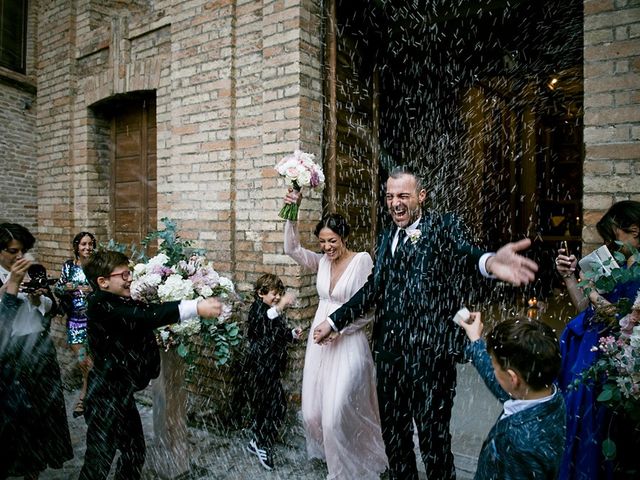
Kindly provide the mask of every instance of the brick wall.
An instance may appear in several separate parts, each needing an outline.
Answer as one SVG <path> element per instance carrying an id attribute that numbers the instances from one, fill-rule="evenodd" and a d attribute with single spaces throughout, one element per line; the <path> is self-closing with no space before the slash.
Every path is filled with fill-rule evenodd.
<path id="1" fill-rule="evenodd" d="M 35 234 L 37 233 L 37 181 L 38 173 L 36 151 L 36 113 L 37 109 L 36 94 L 37 80 L 35 66 L 36 62 L 37 14 L 37 6 L 30 2 L 27 23 L 26 69 L 24 74 L 0 67 L 0 169 L 3 173 L 0 178 L 0 222 L 8 221 L 24 225 Z"/>
<path id="2" fill-rule="evenodd" d="M 640 0 L 586 0 L 584 4 L 584 131 L 585 152 L 584 173 L 584 221 L 583 240 L 588 251 L 601 242 L 594 225 L 613 202 L 627 199 L 640 200 L 640 94 Z"/>
<path id="3" fill-rule="evenodd" d="M 311 0 L 289 1 L 168 0 L 151 3 L 139 2 L 135 10 L 125 8 L 122 1 L 81 2 L 72 6 L 62 0 L 51 0 L 39 20 L 42 27 L 38 40 L 40 61 L 38 101 L 47 107 L 38 111 L 39 151 L 40 177 L 38 211 L 44 254 L 55 271 L 70 254 L 70 239 L 80 229 L 93 230 L 102 241 L 110 238 L 109 214 L 110 158 L 109 120 L 103 107 L 113 100 L 138 91 L 155 92 L 157 109 L 158 218 L 168 216 L 178 221 L 182 235 L 207 250 L 218 271 L 231 277 L 245 293 L 262 272 L 275 272 L 300 293 L 301 308 L 291 316 L 310 321 L 317 301 L 311 273 L 304 272 L 283 254 L 282 222 L 277 216 L 285 189 L 282 179 L 277 178 L 272 166 L 284 155 L 299 147 L 319 155 L 322 124 L 321 42 L 319 1 Z M 305 200 L 302 212 L 306 242 L 311 242 L 311 227 L 320 215 L 321 197 L 315 193 Z M 301 379 L 301 368 L 294 368 L 291 381 L 296 385 Z M 293 355 L 301 362 L 301 350 Z"/>
<path id="4" fill-rule="evenodd" d="M 272 169 L 278 159 L 299 146 L 320 155 L 321 119 L 320 27 L 319 8 L 315 2 L 175 1 L 157 2 L 145 12 L 117 10 L 122 2 L 112 2 L 111 11 L 103 1 L 99 9 L 91 1 L 74 11 L 63 8 L 67 2 L 52 2 L 57 25 L 40 36 L 42 88 L 38 96 L 44 103 L 55 102 L 57 110 L 40 112 L 39 127 L 42 131 L 40 162 L 59 167 L 52 170 L 41 190 L 45 199 L 40 211 L 51 241 L 48 246 L 53 267 L 67 255 L 68 241 L 78 228 L 92 229 L 104 238 L 110 236 L 107 219 L 109 201 L 104 194 L 109 180 L 104 173 L 109 156 L 105 122 L 99 106 L 114 96 L 141 90 L 155 91 L 157 100 L 158 150 L 158 217 L 169 216 L 179 220 L 183 235 L 209 250 L 220 271 L 231 273 L 245 291 L 263 270 L 274 271 L 283 275 L 296 276 L 290 260 L 282 255 L 282 223 L 276 217 L 285 188 Z M 318 194 L 307 201 L 302 215 L 316 218 L 321 206 Z M 94 20 L 99 12 L 101 20 L 99 27 Z M 55 217 L 64 210 L 64 218 Z"/>
<path id="5" fill-rule="evenodd" d="M 73 227 L 72 220 L 73 205 L 71 168 L 74 162 L 74 152 L 72 148 L 73 134 L 72 100 L 76 85 L 74 76 L 75 66 L 71 57 L 71 45 L 75 45 L 75 13 L 73 2 L 46 2 L 46 7 L 39 12 L 38 28 L 38 101 L 39 107 L 37 117 L 38 145 L 38 163 L 40 174 L 38 180 L 38 209 L 39 241 L 40 249 L 47 260 L 49 269 L 57 269 L 69 255 Z"/>
<path id="6" fill-rule="evenodd" d="M 0 71 L 0 169 L 3 173 L 0 177 L 0 221 L 6 221 L 14 223 L 20 223 L 36 233 L 37 193 L 37 186 L 36 181 L 38 172 L 36 155 L 35 118 L 36 105 L 35 100 L 35 88 L 29 84 L 19 84 L 9 80 L 14 77 L 5 77 L 11 73 Z"/>

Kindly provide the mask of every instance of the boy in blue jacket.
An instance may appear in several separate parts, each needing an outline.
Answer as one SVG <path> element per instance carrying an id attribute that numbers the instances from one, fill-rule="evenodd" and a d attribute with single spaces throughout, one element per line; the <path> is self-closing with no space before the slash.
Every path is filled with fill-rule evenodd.
<path id="1" fill-rule="evenodd" d="M 487 334 L 486 342 L 481 339 L 482 325 L 480 312 L 472 312 L 469 322 L 460 322 L 471 342 L 466 349 L 466 353 L 490 390 L 503 404 L 504 409 L 482 445 L 474 480 L 497 480 L 556 479 L 564 446 L 566 423 L 564 401 L 554 382 L 557 377 L 560 366 L 559 344 L 553 330 L 544 323 L 526 318 L 509 319 L 498 324 Z"/>

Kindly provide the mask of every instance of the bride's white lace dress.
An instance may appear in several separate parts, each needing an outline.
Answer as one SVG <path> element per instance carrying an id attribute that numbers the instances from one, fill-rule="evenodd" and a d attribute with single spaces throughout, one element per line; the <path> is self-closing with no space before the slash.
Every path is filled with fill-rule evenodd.
<path id="1" fill-rule="evenodd" d="M 327 256 L 301 248 L 296 224 L 287 220 L 285 228 L 285 252 L 303 267 L 317 272 L 317 289 L 319 297 L 319 304 L 308 338 L 304 367 L 302 389 L 302 410 L 309 458 L 320 458 L 326 460 L 329 473 L 327 479 L 377 479 L 387 466 L 387 460 L 381 435 L 379 414 L 375 386 L 374 365 L 367 338 L 361 328 L 373 319 L 372 315 L 361 318 L 347 327 L 338 338 L 328 345 L 321 346 L 314 343 L 312 337 L 313 329 L 361 288 L 371 271 L 373 265 L 370 255 L 365 252 L 358 252 L 352 259 L 330 292 L 331 263 Z"/>

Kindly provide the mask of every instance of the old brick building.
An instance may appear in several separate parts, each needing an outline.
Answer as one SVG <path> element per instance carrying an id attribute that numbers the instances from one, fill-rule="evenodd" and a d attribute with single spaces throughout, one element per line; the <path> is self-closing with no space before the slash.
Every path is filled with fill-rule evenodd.
<path id="1" fill-rule="evenodd" d="M 377 210 L 372 196 L 361 203 L 339 193 L 350 177 L 343 172 L 361 171 L 352 187 L 363 182 L 365 193 L 378 185 L 375 160 L 354 167 L 340 158 L 346 156 L 379 158 L 381 143 L 373 115 L 364 119 L 341 115 L 341 108 L 361 102 L 374 103 L 374 95 L 391 96 L 370 80 L 361 48 L 349 44 L 348 14 L 344 8 L 331 14 L 331 2 L 86 1 L 4 1 L 3 15 L 14 21 L 3 21 L 1 87 L 2 197 L 3 217 L 37 229 L 40 254 L 53 270 L 69 255 L 69 241 L 75 231 L 85 228 L 96 232 L 101 239 L 136 240 L 166 215 L 179 221 L 184 235 L 208 249 L 221 270 L 232 274 L 245 289 L 262 269 L 297 278 L 298 271 L 282 254 L 279 223 L 274 214 L 280 205 L 282 183 L 270 168 L 281 156 L 299 146 L 324 158 L 330 179 L 324 201 L 325 206 L 342 208 L 350 214 L 373 218 Z M 593 224 L 602 211 L 619 198 L 637 198 L 640 187 L 633 180 L 638 162 L 638 8 L 634 0 L 598 1 L 584 1 L 584 168 L 583 183 L 584 241 L 594 243 Z M 345 125 L 355 131 L 364 127 L 366 147 L 340 150 L 340 128 Z M 316 219 L 323 200 L 316 196 L 305 204 L 308 219 Z M 341 28 L 335 36 L 339 60 L 331 60 L 332 14 Z M 331 150 L 331 138 L 338 136 L 338 151 Z M 308 286 L 310 277 L 302 277 L 295 286 Z M 330 78 L 337 79 L 338 93 L 331 89 Z M 357 243 L 370 246 L 370 235 Z M 367 106 L 363 118 L 375 109 Z"/>

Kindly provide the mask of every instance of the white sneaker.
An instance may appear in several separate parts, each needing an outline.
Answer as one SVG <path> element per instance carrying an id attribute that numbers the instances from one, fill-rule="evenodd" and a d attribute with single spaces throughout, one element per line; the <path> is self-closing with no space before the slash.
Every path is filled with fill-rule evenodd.
<path id="1" fill-rule="evenodd" d="M 249 442 L 246 448 L 251 453 L 257 456 L 260 462 L 265 469 L 269 470 L 273 470 L 273 459 L 270 450 L 264 448 L 260 448 L 257 444 L 255 438 Z"/>

